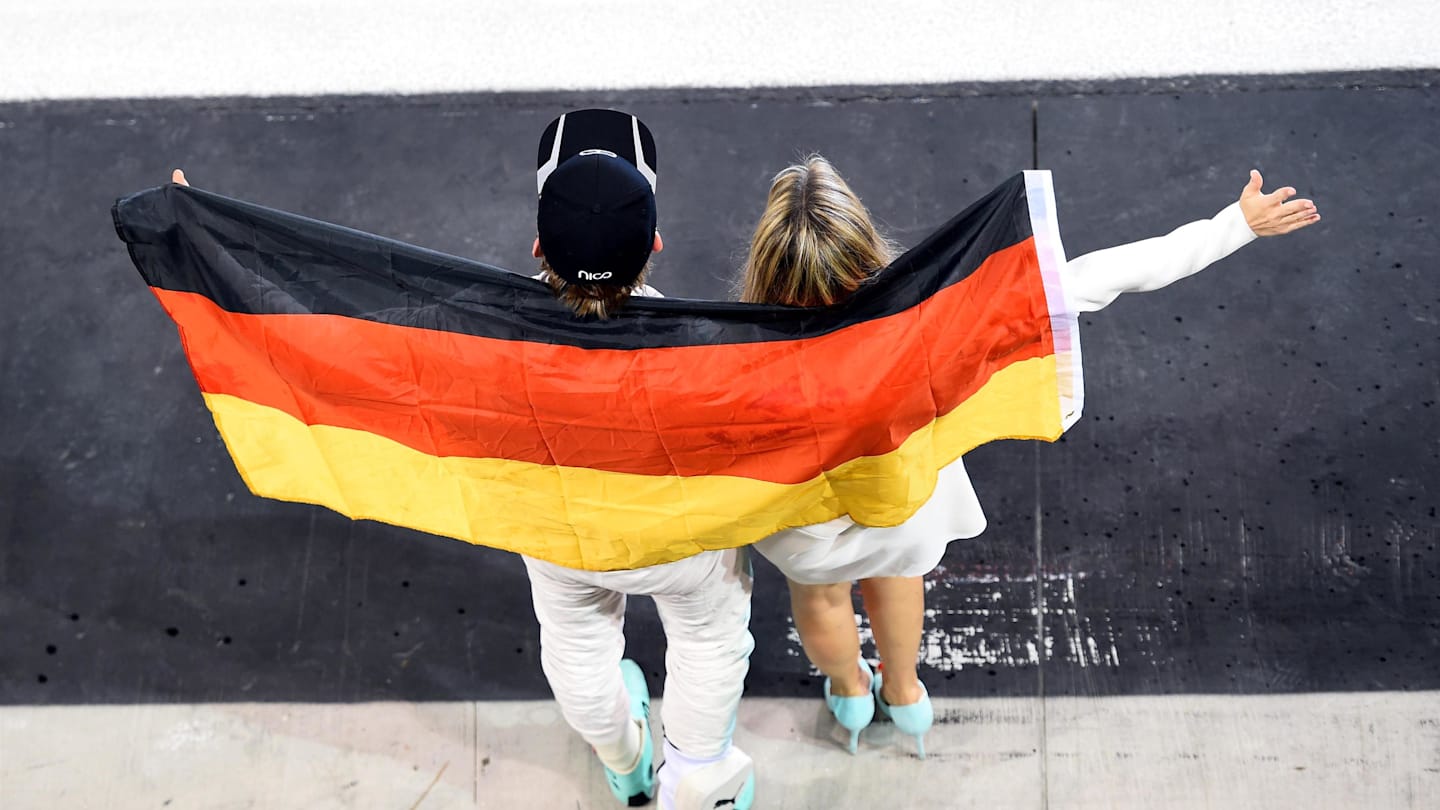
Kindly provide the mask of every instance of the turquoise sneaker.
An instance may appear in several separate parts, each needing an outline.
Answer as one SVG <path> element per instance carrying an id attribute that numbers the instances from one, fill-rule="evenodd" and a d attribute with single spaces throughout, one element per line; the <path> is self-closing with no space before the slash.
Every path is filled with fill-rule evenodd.
<path id="1" fill-rule="evenodd" d="M 752 759 L 733 745 L 724 757 L 697 767 L 692 766 L 678 779 L 673 802 L 675 810 L 749 810 L 753 807 L 755 791 L 754 765 Z M 668 759 L 665 768 L 674 767 L 676 763 Z"/>
<path id="2" fill-rule="evenodd" d="M 653 798 L 655 787 L 653 742 L 648 720 L 650 700 L 643 672 L 637 663 L 629 659 L 623 659 L 620 665 L 625 686 L 630 699 L 630 716 L 641 724 L 641 752 L 638 764 L 631 772 L 623 774 L 614 772 L 608 767 L 604 768 L 610 790 L 617 800 L 629 807 L 639 807 L 648 804 Z"/>
<path id="3" fill-rule="evenodd" d="M 753 806 L 755 790 L 755 781 L 752 773 L 745 783 L 741 791 L 734 800 L 733 806 L 734 810 L 750 810 Z"/>

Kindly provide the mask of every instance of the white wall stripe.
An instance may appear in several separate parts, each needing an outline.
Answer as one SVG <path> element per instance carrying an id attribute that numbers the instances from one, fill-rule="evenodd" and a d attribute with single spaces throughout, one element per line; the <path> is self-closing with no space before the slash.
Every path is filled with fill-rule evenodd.
<path id="1" fill-rule="evenodd" d="M 0 0 L 0 101 L 57 98 L 391 93 L 688 87 L 797 86 L 1146 77 L 1203 74 L 1268 74 L 1344 70 L 1429 68 L 1440 66 L 1433 33 L 1440 30 L 1440 4 L 1427 0 L 1316 0 L 1302 5 L 1217 0 L 1201 3 L 1145 4 L 1122 0 L 978 2 L 974 0 L 909 0 L 880 4 L 850 0 L 643 2 L 639 0 L 535 0 L 531 2 L 332 0 L 138 0 L 121 4 L 100 0 Z"/>

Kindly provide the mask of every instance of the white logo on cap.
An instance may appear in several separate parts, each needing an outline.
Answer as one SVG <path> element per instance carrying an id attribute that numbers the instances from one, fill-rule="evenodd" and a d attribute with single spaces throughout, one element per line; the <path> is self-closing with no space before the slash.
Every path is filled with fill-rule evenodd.
<path id="1" fill-rule="evenodd" d="M 601 273 L 592 273 L 582 270 L 577 272 L 577 275 L 580 279 L 592 281 L 602 280 L 611 278 L 613 274 L 608 271 Z"/>
<path id="2" fill-rule="evenodd" d="M 577 156 L 593 155 L 596 154 L 608 156 L 614 158 L 620 157 L 615 153 L 604 149 L 593 148 L 580 151 Z"/>

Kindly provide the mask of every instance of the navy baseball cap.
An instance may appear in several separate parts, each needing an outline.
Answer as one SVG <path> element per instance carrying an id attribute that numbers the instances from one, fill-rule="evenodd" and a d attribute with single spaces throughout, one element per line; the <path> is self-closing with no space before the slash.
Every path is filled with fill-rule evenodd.
<path id="1" fill-rule="evenodd" d="M 562 278 L 571 283 L 627 286 L 633 283 L 648 263 L 656 229 L 655 179 L 656 165 L 654 142 L 649 130 L 633 115 L 612 110 L 592 109 L 569 112 L 553 120 L 542 135 L 537 157 L 537 186 L 539 194 L 537 234 L 548 264 Z"/>

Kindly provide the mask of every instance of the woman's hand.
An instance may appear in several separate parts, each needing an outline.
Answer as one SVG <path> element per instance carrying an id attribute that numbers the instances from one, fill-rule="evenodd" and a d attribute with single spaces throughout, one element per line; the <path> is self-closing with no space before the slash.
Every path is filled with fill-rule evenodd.
<path id="1" fill-rule="evenodd" d="M 180 185 L 189 187 L 189 185 L 182 170 L 177 168 L 173 170 L 171 182 Z"/>
<path id="2" fill-rule="evenodd" d="M 1239 203 L 1248 225 L 1257 236 L 1271 236 L 1284 234 L 1307 226 L 1319 221 L 1320 217 L 1313 202 L 1307 199 L 1288 200 L 1298 192 L 1292 187 L 1284 187 L 1268 194 L 1261 192 L 1263 178 L 1257 170 L 1251 169 L 1250 180 L 1241 193 Z"/>

